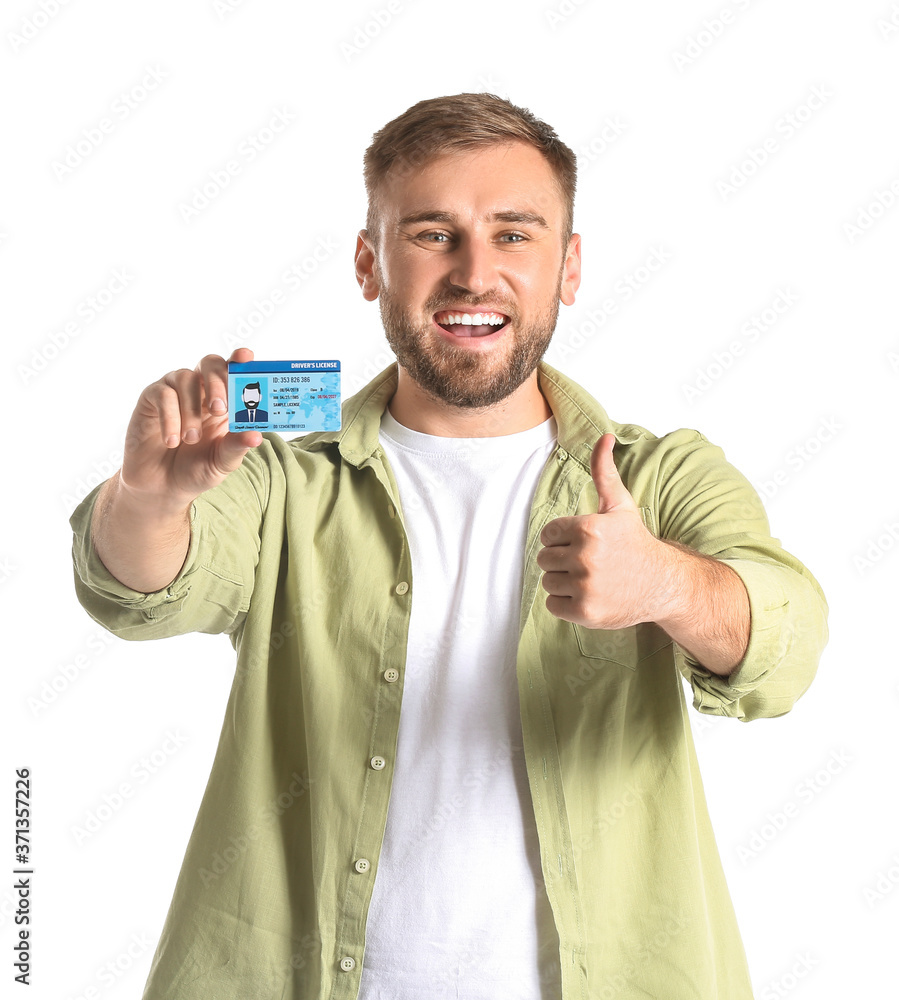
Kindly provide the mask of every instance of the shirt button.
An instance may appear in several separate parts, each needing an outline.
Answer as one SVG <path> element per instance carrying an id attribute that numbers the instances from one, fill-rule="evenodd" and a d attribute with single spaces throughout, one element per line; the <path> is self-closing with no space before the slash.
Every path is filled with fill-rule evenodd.
<path id="1" fill-rule="evenodd" d="M 558 459 L 560 463 L 564 462 L 568 457 L 568 452 L 561 448 L 558 451 Z"/>
<path id="2" fill-rule="evenodd" d="M 360 858 L 355 862 L 354 867 L 356 871 L 360 873 L 364 873 L 368 871 L 370 867 L 370 863 L 368 859 Z"/>
<path id="3" fill-rule="evenodd" d="M 374 769 L 379 770 L 383 769 L 386 765 L 386 761 L 383 757 L 379 756 L 373 756 L 370 761 L 370 766 Z"/>
<path id="4" fill-rule="evenodd" d="M 398 584 L 395 588 L 396 593 L 400 595 L 404 594 L 408 591 L 409 587 L 407 582 L 403 581 Z"/>
<path id="5" fill-rule="evenodd" d="M 355 960 L 351 957 L 347 956 L 340 959 L 340 967 L 342 971 L 352 971 L 355 967 Z"/>
<path id="6" fill-rule="evenodd" d="M 396 681 L 399 677 L 399 671 L 394 668 L 389 668 L 383 672 L 383 676 L 386 681 L 391 683 Z"/>

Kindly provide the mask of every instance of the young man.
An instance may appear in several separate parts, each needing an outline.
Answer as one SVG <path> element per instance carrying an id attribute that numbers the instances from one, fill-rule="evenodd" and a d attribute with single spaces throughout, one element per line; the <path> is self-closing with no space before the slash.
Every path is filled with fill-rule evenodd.
<path id="1" fill-rule="evenodd" d="M 827 635 L 825 597 L 811 573 L 772 538 L 760 499 L 745 478 L 699 433 L 682 429 L 658 438 L 640 426 L 614 422 L 583 388 L 542 361 L 561 302 L 572 305 L 580 280 L 580 237 L 572 232 L 575 157 L 548 126 L 493 94 L 466 94 L 420 102 L 376 134 L 365 159 L 370 214 L 357 242 L 356 273 L 365 298 L 379 301 L 385 333 L 398 359 L 343 405 L 342 430 L 294 438 L 226 430 L 226 360 L 212 355 L 147 387 L 131 419 L 121 471 L 87 497 L 72 516 L 77 592 L 90 614 L 122 638 L 149 639 L 195 631 L 228 633 L 239 655 L 220 743 L 144 993 L 145 1000 L 245 997 L 324 999 L 664 997 L 668 1000 L 752 1000 L 749 972 L 703 795 L 681 678 L 690 682 L 696 710 L 746 720 L 783 715 L 810 685 Z"/>

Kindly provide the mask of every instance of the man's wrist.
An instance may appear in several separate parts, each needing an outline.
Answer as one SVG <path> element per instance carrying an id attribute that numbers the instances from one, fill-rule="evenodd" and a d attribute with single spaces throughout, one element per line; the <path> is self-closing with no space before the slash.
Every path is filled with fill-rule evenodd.
<path id="1" fill-rule="evenodd" d="M 705 668 L 723 677 L 729 676 L 743 660 L 749 642 L 750 610 L 748 594 L 741 578 L 727 564 L 675 542 L 663 542 L 667 549 L 661 549 L 658 563 L 659 583 L 655 601 L 656 615 L 653 619 L 670 637 Z"/>
<path id="2" fill-rule="evenodd" d="M 119 470 L 111 479 L 107 501 L 109 506 L 119 506 L 153 523 L 171 523 L 189 521 L 189 514 L 194 500 L 176 499 L 156 494 L 151 494 L 136 489 L 125 483 Z"/>
<path id="3" fill-rule="evenodd" d="M 693 599 L 695 560 L 704 558 L 681 544 L 662 539 L 656 539 L 657 545 L 649 611 L 646 620 L 654 622 L 667 630 L 668 626 L 676 629 L 684 624 L 694 603 Z"/>

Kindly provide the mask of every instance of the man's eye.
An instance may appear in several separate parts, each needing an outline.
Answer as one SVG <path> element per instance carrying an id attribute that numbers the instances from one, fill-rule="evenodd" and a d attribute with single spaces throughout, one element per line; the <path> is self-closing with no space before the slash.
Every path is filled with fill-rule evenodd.
<path id="1" fill-rule="evenodd" d="M 508 237 L 514 238 L 517 241 L 525 241 L 527 238 L 523 234 L 515 233 L 506 233 L 503 238 Z"/>
<path id="2" fill-rule="evenodd" d="M 426 240 L 430 240 L 433 238 L 443 238 L 448 240 L 449 238 L 446 234 L 437 232 L 439 233 L 428 233 L 422 234 L 419 238 Z"/>

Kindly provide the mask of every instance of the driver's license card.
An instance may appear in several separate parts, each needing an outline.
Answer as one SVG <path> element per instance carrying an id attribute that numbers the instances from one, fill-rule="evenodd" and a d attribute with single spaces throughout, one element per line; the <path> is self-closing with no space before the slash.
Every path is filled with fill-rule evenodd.
<path id="1" fill-rule="evenodd" d="M 258 361 L 228 364 L 229 431 L 236 432 L 254 430 L 304 434 L 309 432 L 339 430 L 341 426 L 340 360 Z"/>

